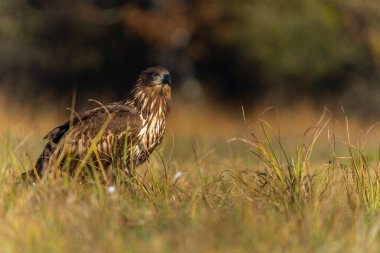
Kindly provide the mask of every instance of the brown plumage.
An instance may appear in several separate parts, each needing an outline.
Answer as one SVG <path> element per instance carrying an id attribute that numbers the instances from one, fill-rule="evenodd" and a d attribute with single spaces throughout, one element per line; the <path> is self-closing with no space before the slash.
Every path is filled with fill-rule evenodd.
<path id="1" fill-rule="evenodd" d="M 168 113 L 171 99 L 171 80 L 168 70 L 162 67 L 150 67 L 142 72 L 139 76 L 129 99 L 99 107 L 88 111 L 51 130 L 44 138 L 49 141 L 45 147 L 35 166 L 37 173 L 41 176 L 54 167 L 61 167 L 68 163 L 71 173 L 77 168 L 85 158 L 97 166 L 106 168 L 113 164 L 123 164 L 128 169 L 139 165 L 145 162 L 155 147 L 161 143 L 165 129 L 165 120 Z M 91 146 L 96 148 L 91 150 Z"/>

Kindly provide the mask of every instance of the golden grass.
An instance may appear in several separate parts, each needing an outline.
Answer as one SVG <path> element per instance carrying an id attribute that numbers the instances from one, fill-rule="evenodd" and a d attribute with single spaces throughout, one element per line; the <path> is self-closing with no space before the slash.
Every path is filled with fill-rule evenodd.
<path id="1" fill-rule="evenodd" d="M 136 181 L 118 185 L 113 188 L 102 187 L 93 179 L 82 185 L 74 180 L 66 181 L 60 178 L 43 180 L 33 184 L 20 181 L 17 177 L 18 171 L 24 171 L 31 167 L 43 144 L 40 138 L 44 132 L 65 119 L 55 113 L 41 115 L 33 108 L 26 114 L 21 107 L 13 110 L 13 118 L 4 106 L 0 107 L 1 123 L 0 170 L 0 252 L 379 252 L 380 217 L 379 213 L 380 193 L 378 143 L 380 132 L 376 127 L 366 134 L 371 124 L 346 121 L 343 113 L 334 118 L 328 111 L 321 119 L 322 111 L 317 112 L 306 106 L 277 111 L 273 109 L 249 114 L 244 121 L 241 111 L 227 112 L 218 109 L 205 111 L 186 105 L 175 105 L 171 114 L 165 141 L 153 155 L 149 162 L 137 169 Z"/>

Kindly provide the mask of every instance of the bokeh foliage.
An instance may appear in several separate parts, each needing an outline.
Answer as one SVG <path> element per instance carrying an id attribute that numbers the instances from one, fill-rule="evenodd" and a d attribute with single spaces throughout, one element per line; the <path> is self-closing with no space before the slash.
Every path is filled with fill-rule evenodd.
<path id="1" fill-rule="evenodd" d="M 117 97 L 125 96 L 137 73 L 146 66 L 160 64 L 172 69 L 178 87 L 195 80 L 201 84 L 203 90 L 215 97 L 224 98 L 239 104 L 275 98 L 287 101 L 302 97 L 312 98 L 316 102 L 334 101 L 339 104 L 360 104 L 365 103 L 376 106 L 379 77 L 378 73 L 380 61 L 380 3 L 375 1 L 341 0 L 308 1 L 254 0 L 212 0 L 208 1 L 194 0 L 146 0 L 142 1 L 112 0 L 1 0 L 0 7 L 0 80 L 2 85 L 7 85 L 25 95 L 45 93 L 58 95 L 70 93 L 75 86 L 80 93 L 93 94 L 112 91 Z"/>

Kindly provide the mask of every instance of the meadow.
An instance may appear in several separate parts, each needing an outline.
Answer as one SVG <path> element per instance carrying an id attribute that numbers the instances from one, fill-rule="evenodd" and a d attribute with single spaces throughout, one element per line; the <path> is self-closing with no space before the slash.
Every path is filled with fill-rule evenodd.
<path id="1" fill-rule="evenodd" d="M 20 180 L 19 175 L 30 168 L 44 145 L 42 138 L 45 132 L 65 119 L 58 109 L 53 107 L 27 108 L 10 108 L 0 103 L 1 124 L 0 130 L 0 252 L 286 252 L 380 252 L 380 180 L 379 145 L 380 131 L 375 122 L 368 122 L 352 117 L 346 112 L 331 113 L 326 109 L 311 109 L 307 105 L 284 109 L 263 107 L 246 114 L 242 110 L 230 111 L 214 108 L 203 110 L 204 106 L 173 105 L 165 140 L 147 163 L 137 169 L 135 178 L 110 187 L 99 184 L 95 179 L 81 182 L 59 178 L 50 178 L 32 183 Z"/>

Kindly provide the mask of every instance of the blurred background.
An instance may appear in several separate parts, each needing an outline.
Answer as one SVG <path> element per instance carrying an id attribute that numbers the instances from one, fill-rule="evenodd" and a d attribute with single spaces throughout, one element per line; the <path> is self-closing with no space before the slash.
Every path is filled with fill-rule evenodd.
<path id="1" fill-rule="evenodd" d="M 25 0 L 0 0 L 0 83 L 1 103 L 3 110 L 9 112 L 18 105 L 24 105 L 23 114 L 50 112 L 59 104 L 56 114 L 62 113 L 75 95 L 78 108 L 87 107 L 89 97 L 105 102 L 126 98 L 139 72 L 148 66 L 157 65 L 165 66 L 171 71 L 174 82 L 175 102 L 185 108 L 193 108 L 194 112 L 206 106 L 241 118 L 241 106 L 245 106 L 246 111 L 258 110 L 273 105 L 281 107 L 307 106 L 319 110 L 325 106 L 332 110 L 341 110 L 341 105 L 352 115 L 365 119 L 376 120 L 380 118 L 380 2 L 361 0 L 311 0 L 307 1 L 257 0 Z"/>

